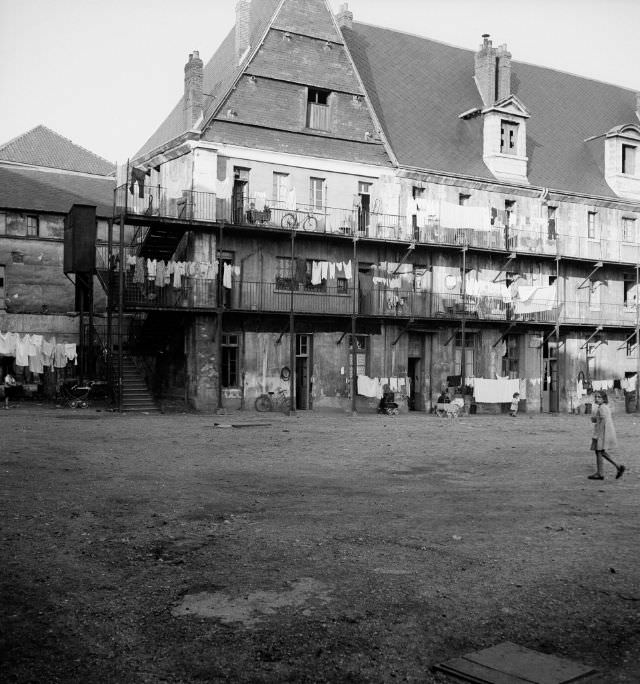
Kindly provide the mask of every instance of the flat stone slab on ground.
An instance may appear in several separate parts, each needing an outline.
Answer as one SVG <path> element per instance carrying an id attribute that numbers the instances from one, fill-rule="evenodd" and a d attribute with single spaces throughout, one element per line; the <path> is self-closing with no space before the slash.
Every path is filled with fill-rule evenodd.
<path id="1" fill-rule="evenodd" d="M 484 684 L 564 684 L 570 682 L 587 682 L 599 673 L 593 668 L 562 658 L 537 652 L 510 642 L 504 643 L 439 664 L 436 669 L 462 680 Z"/>

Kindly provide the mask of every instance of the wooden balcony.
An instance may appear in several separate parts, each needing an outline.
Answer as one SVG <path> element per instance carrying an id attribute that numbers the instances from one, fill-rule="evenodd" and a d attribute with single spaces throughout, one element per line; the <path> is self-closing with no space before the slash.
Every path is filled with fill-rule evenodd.
<path id="1" fill-rule="evenodd" d="M 130 217 L 138 217 L 156 224 L 162 220 L 194 225 L 205 223 L 213 224 L 222 222 L 240 227 L 253 227 L 333 235 L 457 248 L 466 247 L 484 251 L 513 253 L 541 257 L 557 257 L 635 265 L 640 263 L 640 243 L 623 241 L 617 238 L 618 228 L 603 226 L 598 239 L 589 239 L 579 225 L 566 225 L 566 232 L 550 230 L 537 219 L 521 215 L 511 226 L 466 223 L 453 227 L 450 220 L 445 221 L 436 210 L 418 223 L 415 216 L 384 213 L 375 209 L 367 210 L 356 208 L 318 207 L 298 203 L 292 207 L 283 202 L 265 199 L 267 195 L 232 199 L 217 197 L 215 193 L 171 190 L 159 186 L 145 187 L 142 192 L 131 193 L 127 185 L 116 188 L 116 209 Z"/>

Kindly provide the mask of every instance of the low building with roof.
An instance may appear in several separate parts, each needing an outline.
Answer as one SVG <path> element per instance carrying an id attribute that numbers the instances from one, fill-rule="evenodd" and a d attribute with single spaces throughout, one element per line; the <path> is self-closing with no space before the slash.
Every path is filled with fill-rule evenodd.
<path id="1" fill-rule="evenodd" d="M 65 220 L 73 205 L 89 205 L 95 208 L 98 237 L 106 242 L 107 228 L 112 219 L 115 182 L 115 165 L 44 126 L 40 125 L 0 146 L 0 359 L 2 363 L 2 377 L 10 370 L 16 374 L 18 381 L 30 387 L 44 386 L 51 392 L 63 377 L 78 374 L 77 358 L 73 358 L 81 339 L 81 321 L 73 276 L 65 277 L 64 261 Z M 42 365 L 42 342 L 55 345 L 67 344 L 68 357 L 63 361 L 59 354 L 58 362 Z M 97 288 L 98 296 L 91 308 L 91 314 L 106 311 L 106 298 L 101 289 Z M 17 335 L 20 347 L 17 359 L 15 345 Z M 23 353 L 29 344 L 26 359 Z"/>
<path id="2" fill-rule="evenodd" d="M 395 391 L 401 410 L 431 411 L 444 385 L 481 411 L 501 411 L 517 387 L 526 411 L 572 411 L 584 403 L 593 385 L 628 389 L 638 371 L 638 264 L 640 260 L 640 104 L 636 91 L 512 59 L 506 45 L 495 46 L 487 34 L 475 52 L 417 36 L 356 21 L 345 3 L 335 17 L 326 0 L 239 0 L 235 25 L 206 65 L 194 51 L 185 65 L 184 95 L 139 151 L 118 183 L 116 214 L 121 223 L 140 226 L 127 250 L 120 313 L 140 316 L 138 351 L 155 370 L 158 384 L 203 411 L 252 406 L 259 394 L 285 392 L 293 409 L 375 410 L 385 384 Z"/>

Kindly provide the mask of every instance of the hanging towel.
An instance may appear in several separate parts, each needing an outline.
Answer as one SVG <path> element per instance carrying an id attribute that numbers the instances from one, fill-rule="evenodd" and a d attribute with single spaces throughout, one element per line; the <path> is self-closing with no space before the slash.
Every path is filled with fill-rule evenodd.
<path id="1" fill-rule="evenodd" d="M 223 269 L 223 280 L 222 285 L 227 289 L 231 289 L 232 285 L 232 268 L 230 264 L 224 262 Z"/>
<path id="2" fill-rule="evenodd" d="M 350 261 L 343 264 L 344 268 L 345 277 L 348 281 L 352 279 L 352 268 L 351 261 Z"/>

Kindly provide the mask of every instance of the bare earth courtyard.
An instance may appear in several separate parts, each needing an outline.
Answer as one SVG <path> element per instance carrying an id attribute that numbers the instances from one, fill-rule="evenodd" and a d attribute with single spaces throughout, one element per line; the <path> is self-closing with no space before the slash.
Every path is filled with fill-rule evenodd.
<path id="1" fill-rule="evenodd" d="M 471 416 L 451 421 L 421 414 L 394 417 L 302 414 L 289 417 L 248 412 L 231 416 L 133 415 L 23 405 L 0 414 L 2 493 L 2 680 L 9 682 L 449 682 L 431 668 L 440 662 L 507 641 L 595 667 L 602 673 L 597 682 L 640 682 L 640 505 L 639 420 L 635 415 L 615 414 L 621 447 L 615 454 L 629 469 L 619 481 L 610 466 L 602 483 L 585 479 L 594 469 L 588 415 Z"/>

